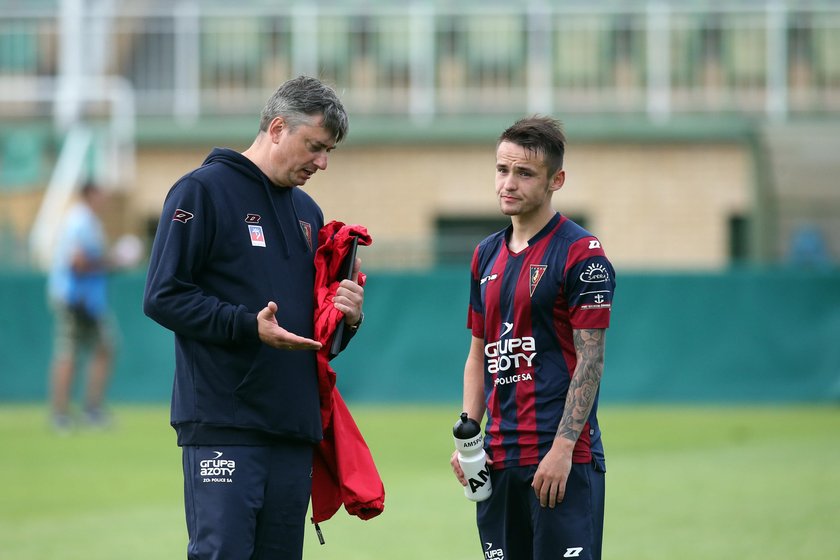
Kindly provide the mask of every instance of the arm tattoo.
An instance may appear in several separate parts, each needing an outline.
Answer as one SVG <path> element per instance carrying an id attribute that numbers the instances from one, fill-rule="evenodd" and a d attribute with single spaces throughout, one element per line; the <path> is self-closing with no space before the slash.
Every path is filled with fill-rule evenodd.
<path id="1" fill-rule="evenodd" d="M 563 415 L 557 431 L 557 436 L 576 442 L 587 421 L 598 391 L 604 365 L 605 329 L 580 330 L 576 329 L 572 332 L 577 358 L 577 364 L 568 391 Z"/>

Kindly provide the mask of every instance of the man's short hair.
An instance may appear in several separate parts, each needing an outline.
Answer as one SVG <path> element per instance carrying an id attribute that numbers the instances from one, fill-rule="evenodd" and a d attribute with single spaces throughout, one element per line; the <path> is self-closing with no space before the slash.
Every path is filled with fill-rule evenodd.
<path id="1" fill-rule="evenodd" d="M 548 168 L 549 177 L 563 167 L 566 138 L 562 128 L 562 124 L 557 120 L 548 116 L 534 115 L 519 120 L 504 131 L 498 139 L 497 146 L 503 142 L 507 141 L 522 147 L 534 154 L 543 156 Z"/>
<path id="2" fill-rule="evenodd" d="M 86 181 L 81 185 L 79 189 L 79 193 L 84 199 L 88 199 L 92 195 L 100 190 L 99 186 L 95 182 L 91 181 Z"/>
<path id="3" fill-rule="evenodd" d="M 261 112 L 260 131 L 267 132 L 270 123 L 277 117 L 283 117 L 293 131 L 300 124 L 308 124 L 312 116 L 323 115 L 323 127 L 332 133 L 337 143 L 346 137 L 349 127 L 347 114 L 339 98 L 334 90 L 317 79 L 305 76 L 299 76 L 283 83 L 272 95 Z"/>

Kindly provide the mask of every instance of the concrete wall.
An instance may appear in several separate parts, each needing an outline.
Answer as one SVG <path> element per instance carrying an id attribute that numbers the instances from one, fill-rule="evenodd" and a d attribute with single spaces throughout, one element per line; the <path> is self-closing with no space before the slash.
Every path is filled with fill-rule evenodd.
<path id="1" fill-rule="evenodd" d="M 719 268 L 728 264 L 728 225 L 731 214 L 749 214 L 754 186 L 753 164 L 749 147 L 739 142 L 611 143 L 570 144 L 566 159 L 567 183 L 554 199 L 555 208 L 570 215 L 586 215 L 588 227 L 601 238 L 610 258 L 618 265 L 637 268 Z M 490 144 L 445 144 L 341 146 L 331 155 L 328 170 L 319 173 L 304 187 L 323 207 L 326 218 L 367 225 L 374 238 L 374 246 L 366 250 L 370 262 L 386 261 L 384 254 L 410 250 L 414 256 L 406 265 L 425 266 L 430 262 L 436 217 L 454 215 L 499 216 L 494 193 L 494 145 Z M 128 191 L 131 218 L 157 216 L 168 188 L 179 176 L 200 164 L 212 147 L 200 148 L 139 149 L 136 187 Z M 234 145 L 239 151 L 247 146 Z"/>

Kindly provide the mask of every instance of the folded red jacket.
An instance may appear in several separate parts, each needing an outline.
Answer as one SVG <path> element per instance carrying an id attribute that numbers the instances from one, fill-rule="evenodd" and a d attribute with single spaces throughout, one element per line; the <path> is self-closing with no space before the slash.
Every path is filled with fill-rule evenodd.
<path id="1" fill-rule="evenodd" d="M 357 225 L 349 226 L 333 220 L 320 230 L 315 258 L 315 338 L 323 345 L 317 356 L 321 415 L 324 437 L 317 447 L 314 455 L 312 481 L 312 522 L 317 523 L 331 518 L 343 504 L 348 513 L 368 520 L 383 512 L 385 491 L 368 446 L 336 386 L 336 374 L 329 362 L 330 343 L 336 330 L 343 327 L 343 313 L 333 307 L 333 299 L 339 284 L 338 277 L 344 260 L 350 250 L 353 236 L 357 237 L 359 245 L 366 246 L 373 242 L 365 227 Z M 364 286 L 365 276 L 360 273 L 358 283 Z"/>

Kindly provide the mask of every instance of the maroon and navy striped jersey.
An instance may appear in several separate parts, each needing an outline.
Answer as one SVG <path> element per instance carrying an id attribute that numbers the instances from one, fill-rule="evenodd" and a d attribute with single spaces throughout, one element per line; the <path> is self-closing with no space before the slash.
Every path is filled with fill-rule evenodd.
<path id="1" fill-rule="evenodd" d="M 568 388 L 577 363 L 572 330 L 608 328 L 615 283 L 614 271 L 597 238 L 558 212 L 521 252 L 512 253 L 507 246 L 511 227 L 490 236 L 479 244 L 473 256 L 470 303 L 467 326 L 475 337 L 484 340 L 484 381 L 487 416 L 485 446 L 497 468 L 538 464 L 552 446 L 563 412 Z M 597 396 L 589 418 L 575 447 L 573 462 L 588 462 L 593 459 L 605 466 L 597 415 Z"/>

